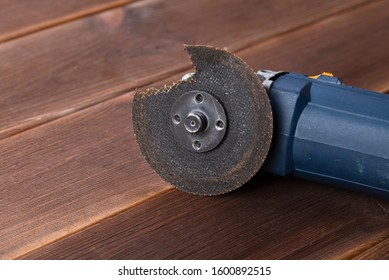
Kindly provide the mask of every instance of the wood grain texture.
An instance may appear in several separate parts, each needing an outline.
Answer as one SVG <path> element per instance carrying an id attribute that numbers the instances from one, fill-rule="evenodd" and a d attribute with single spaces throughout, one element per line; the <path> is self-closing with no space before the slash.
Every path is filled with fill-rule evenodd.
<path id="1" fill-rule="evenodd" d="M 368 6 L 359 8 L 340 16 L 332 17 L 295 32 L 285 34 L 246 49 L 239 54 L 255 69 L 269 69 L 311 74 L 318 74 L 324 71 L 330 72 L 339 77 L 347 84 L 380 92 L 389 91 L 389 51 L 389 30 L 386 23 L 389 11 L 387 2 L 383 1 Z"/>
<path id="2" fill-rule="evenodd" d="M 65 118 L 4 140 L 0 144 L 0 155 L 2 162 L 0 169 L 0 237 L 0 258 L 12 258 L 69 234 L 139 202 L 170 187 L 158 177 L 154 173 L 143 159 L 136 145 L 132 130 L 131 113 L 131 96 L 127 95 L 74 115 L 70 118 Z"/>
<path id="3" fill-rule="evenodd" d="M 77 232 L 136 204 L 148 206 L 150 202 L 140 203 L 171 188 L 152 172 L 139 153 L 131 131 L 131 97 L 126 95 L 99 105 L 1 141 L 0 154 L 5 163 L 0 168 L 1 209 L 0 216 L 1 253 L 0 258 L 14 258 L 24 254 L 26 258 L 39 257 L 54 257 L 51 245 L 47 247 L 41 247 L 64 237 L 60 244 Z M 254 242 L 255 246 L 245 241 L 231 253 L 231 258 L 284 258 L 299 256 L 299 252 L 313 253 L 308 247 L 323 242 L 334 234 L 333 240 L 340 239 L 341 233 L 348 234 L 357 227 L 362 233 L 355 235 L 349 243 L 336 253 L 337 257 L 349 255 L 351 248 L 367 242 L 372 245 L 385 236 L 387 227 L 386 218 L 379 211 L 378 219 L 367 225 L 373 230 L 365 233 L 363 224 L 368 215 L 349 219 L 349 211 L 343 224 L 335 220 L 335 211 L 327 218 L 332 199 L 343 191 L 333 190 L 328 194 L 319 184 L 275 178 L 260 183 L 271 189 L 281 185 L 282 193 L 289 194 L 288 185 L 303 185 L 309 190 L 307 194 L 294 194 L 298 202 L 300 198 L 308 202 L 308 210 L 318 214 L 315 204 L 325 203 L 321 210 L 326 215 L 317 222 L 309 215 L 300 232 L 298 223 L 287 227 L 276 228 L 281 223 L 269 224 L 275 227 L 272 236 L 281 235 L 277 243 L 295 230 L 299 235 L 307 234 L 304 243 L 293 235 L 289 245 L 285 243 L 277 251 L 278 255 L 270 255 L 273 244 L 254 240 L 259 232 L 250 230 L 248 240 Z M 383 26 L 381 21 L 373 19 L 382 17 L 383 2 L 338 15 L 326 24 L 319 23 L 284 35 L 270 44 L 264 42 L 253 48 L 256 54 L 246 51 L 237 53 L 253 65 L 265 54 L 275 48 L 281 53 L 285 53 L 294 40 L 300 38 L 299 33 L 303 31 L 308 38 L 313 38 L 319 31 L 322 37 L 332 39 L 323 41 L 341 40 L 344 44 L 347 40 L 356 41 L 360 34 L 351 32 L 346 28 L 352 24 L 357 28 L 369 25 L 372 31 Z M 174 209 L 184 209 L 188 204 L 197 203 L 197 198 L 173 192 L 169 196 L 176 204 L 171 208 L 154 208 L 155 217 L 167 215 L 174 221 Z M 288 64 L 288 60 L 305 55 L 311 57 L 324 46 L 317 44 L 310 44 L 309 40 L 304 40 L 305 47 L 295 48 L 294 56 L 273 55 L 274 65 Z M 360 194 L 340 195 L 342 205 L 358 205 L 370 215 L 376 211 L 375 201 Z M 273 217 L 283 207 L 289 211 L 302 211 L 291 201 L 284 203 L 284 196 L 277 200 L 275 192 L 261 198 L 275 202 Z M 314 63 L 316 71 L 321 71 L 324 64 L 338 63 L 337 49 L 330 49 L 322 56 L 318 56 Z M 106 245 L 120 246 L 120 240 L 115 239 L 117 235 L 107 230 L 106 241 L 93 246 L 103 252 Z M 230 207 L 215 205 L 230 214 L 247 202 L 237 193 Z M 130 246 L 145 246 L 156 247 L 159 241 L 144 235 L 144 244 Z M 355 60 L 343 67 L 346 74 L 359 67 L 360 60 Z M 114 256 L 115 247 L 110 248 L 111 257 L 131 257 L 130 250 Z M 70 247 L 76 257 L 104 257 L 103 253 L 84 255 L 74 252 L 75 248 Z M 360 22 L 360 16 L 367 12 L 375 14 L 369 21 Z M 142 207 L 138 221 L 152 219 Z M 360 53 L 368 46 L 374 44 L 375 36 L 371 41 L 366 39 L 360 49 Z M 377 84 L 373 77 L 366 76 L 368 88 Z M 341 31 L 336 38 L 330 36 L 334 28 L 331 22 Z M 388 57 L 384 51 L 371 55 L 376 59 Z M 174 237 L 174 226 L 166 224 L 171 230 L 163 233 Z M 168 55 L 164 52 L 153 55 L 155 60 Z M 161 196 L 162 202 L 153 199 L 154 207 L 165 201 L 165 196 Z M 322 190 L 329 196 L 322 202 L 320 196 Z M 296 67 L 304 67 L 306 60 L 300 60 Z M 310 196 L 316 197 L 315 203 L 309 204 Z M 134 240 L 132 236 L 126 236 L 128 244 Z M 242 230 L 249 226 L 243 219 Z M 205 251 L 199 251 L 198 258 L 205 255 Z M 150 250 L 141 255 L 133 257 L 146 257 Z M 226 256 L 221 254 L 210 255 L 216 258 Z M 94 242 L 102 240 L 103 236 L 97 236 Z M 344 208 L 336 208 L 340 216 Z M 386 64 L 376 71 L 385 70 Z M 179 256 L 174 252 L 167 257 Z M 187 223 L 185 227 L 190 228 L 193 224 Z M 293 216 L 288 216 L 288 220 L 293 220 Z M 160 223 L 153 219 L 150 223 Z M 130 208 L 127 214 L 133 215 Z M 181 244 L 190 247 L 191 243 Z M 199 243 L 208 238 L 204 236 Z M 260 255 L 263 249 L 266 255 Z M 30 250 L 37 250 L 29 255 Z M 64 257 L 71 255 L 64 252 Z M 355 76 L 349 74 L 350 80 Z M 234 233 L 226 231 L 227 235 Z M 148 244 L 153 239 L 155 243 Z M 207 234 L 214 233 L 208 230 Z M 381 224 L 376 221 L 386 222 Z"/>
<path id="4" fill-rule="evenodd" d="M 198 197 L 175 190 L 166 193 L 64 239 L 22 257 L 26 259 L 190 259 L 271 259 L 284 258 L 296 251 L 309 247 L 323 239 L 331 240 L 351 235 L 355 239 L 365 237 L 368 230 L 370 234 L 389 234 L 389 215 L 378 207 L 374 198 L 300 180 L 258 175 L 240 190 L 227 195 L 216 197 Z M 355 243 L 350 243 L 330 257 L 335 258 L 344 251 L 349 250 Z M 326 253 L 325 248 L 317 247 L 316 257 L 322 252 Z"/>
<path id="5" fill-rule="evenodd" d="M 20 0 L 16 1 L 0 0 L 0 42 L 10 40 L 22 36 L 53 26 L 84 16 L 85 16 L 107 9 L 116 7 L 131 2 L 128 0 L 57 0 Z"/>
<path id="6" fill-rule="evenodd" d="M 266 1 L 211 1 L 205 0 L 175 1 L 148 0 L 136 3 L 73 22 L 0 45 L 0 138 L 7 137 L 121 94 L 129 90 L 166 77 L 183 69 L 190 69 L 190 65 L 182 48 L 183 43 L 192 44 L 209 44 L 221 47 L 227 47 L 233 51 L 273 36 L 314 22 L 333 14 L 368 1 L 356 0 L 340 1 L 309 1 L 301 0 L 292 2 Z"/>
<path id="7" fill-rule="evenodd" d="M 372 247 L 360 254 L 355 256 L 354 259 L 376 259 L 389 260 L 389 238 L 388 238 L 383 241 Z"/>
<path id="8" fill-rule="evenodd" d="M 378 216 L 385 217 L 380 221 L 372 222 L 375 218 L 373 212 L 363 217 L 358 213 L 365 212 L 365 205 L 361 205 L 362 207 L 355 213 L 360 219 L 350 224 L 348 224 L 322 237 L 318 238 L 315 242 L 296 251 L 284 257 L 284 259 L 352 259 L 354 258 L 359 259 L 359 254 L 363 254 L 367 250 L 379 244 L 389 236 L 389 215 L 383 211 Z M 378 249 L 368 257 L 371 259 L 381 259 L 380 254 L 386 254 Z M 389 202 L 380 202 L 376 201 L 372 203 L 372 207 L 379 207 L 378 203 L 384 203 L 389 207 Z M 342 219 L 341 215 L 339 218 Z"/>

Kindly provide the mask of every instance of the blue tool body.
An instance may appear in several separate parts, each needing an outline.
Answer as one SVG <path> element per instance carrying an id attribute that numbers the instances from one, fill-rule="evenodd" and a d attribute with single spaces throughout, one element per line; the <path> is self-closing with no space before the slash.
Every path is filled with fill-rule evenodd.
<path id="1" fill-rule="evenodd" d="M 272 146 L 264 167 L 265 171 L 282 176 L 291 175 L 330 184 L 389 197 L 389 95 L 369 91 L 341 84 L 339 78 L 323 75 L 313 78 L 301 74 L 283 73 L 274 78 L 268 90 L 273 112 L 274 122 L 274 130 Z"/>

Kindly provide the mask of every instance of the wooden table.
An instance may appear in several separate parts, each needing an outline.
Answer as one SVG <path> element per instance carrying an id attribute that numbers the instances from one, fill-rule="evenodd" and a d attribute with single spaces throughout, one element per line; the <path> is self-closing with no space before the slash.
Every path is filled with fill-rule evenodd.
<path id="1" fill-rule="evenodd" d="M 255 69 L 285 70 L 313 74 L 329 71 L 342 78 L 345 83 L 375 91 L 389 92 L 389 54 L 388 1 L 346 0 L 247 1 L 113 0 L 26 0 L 14 1 L 0 0 L 0 238 L 0 258 L 7 259 L 360 259 L 389 259 L 389 201 L 312 182 L 263 174 L 257 176 L 238 191 L 218 197 L 198 197 L 178 191 L 154 174 L 139 152 L 132 132 L 131 109 L 134 90 L 171 83 L 192 69 L 182 44 L 204 44 L 225 48 L 243 58 Z"/>

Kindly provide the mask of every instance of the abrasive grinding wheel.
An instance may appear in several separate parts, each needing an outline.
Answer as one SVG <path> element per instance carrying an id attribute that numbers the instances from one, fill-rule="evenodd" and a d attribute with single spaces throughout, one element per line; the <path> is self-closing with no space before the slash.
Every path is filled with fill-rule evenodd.
<path id="1" fill-rule="evenodd" d="M 152 89 L 135 94 L 133 105 L 133 126 L 137 141 L 145 158 L 154 170 L 164 179 L 183 191 L 201 195 L 217 195 L 231 191 L 243 185 L 259 170 L 269 151 L 272 135 L 272 116 L 269 98 L 258 77 L 250 67 L 239 58 L 224 50 L 203 46 L 186 46 L 186 50 L 189 54 L 196 71 L 193 75 L 171 86 L 160 89 Z"/>

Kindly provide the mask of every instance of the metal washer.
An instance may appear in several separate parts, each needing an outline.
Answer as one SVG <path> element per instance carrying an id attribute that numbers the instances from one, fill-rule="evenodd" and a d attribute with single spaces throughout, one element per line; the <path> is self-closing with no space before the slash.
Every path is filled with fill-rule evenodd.
<path id="1" fill-rule="evenodd" d="M 181 146 L 191 151 L 198 152 L 206 152 L 212 150 L 220 144 L 224 137 L 227 130 L 227 118 L 223 107 L 218 100 L 208 93 L 198 90 L 187 92 L 180 96 L 173 105 L 170 113 L 171 121 L 171 126 L 174 138 Z"/>

